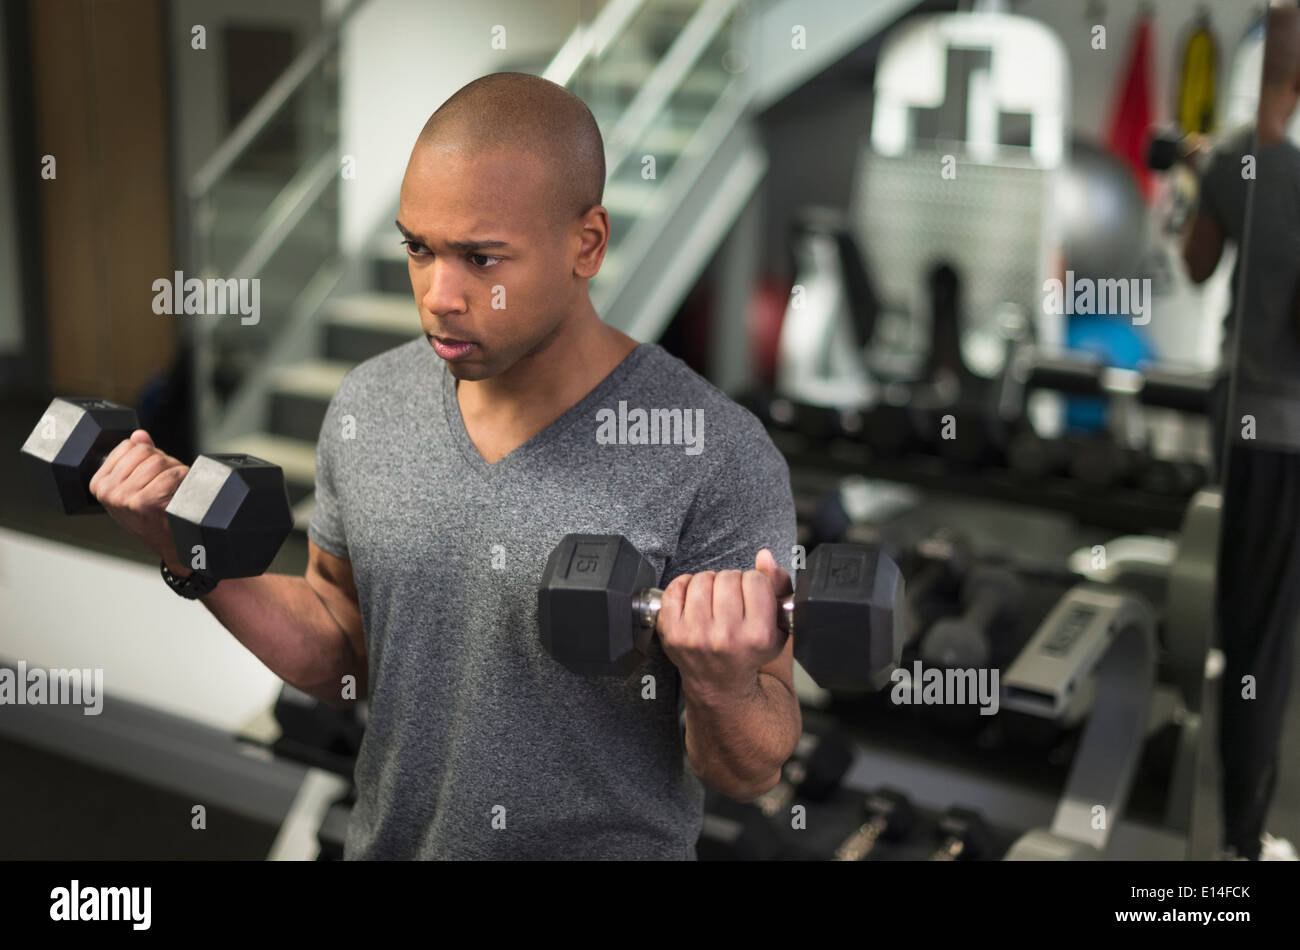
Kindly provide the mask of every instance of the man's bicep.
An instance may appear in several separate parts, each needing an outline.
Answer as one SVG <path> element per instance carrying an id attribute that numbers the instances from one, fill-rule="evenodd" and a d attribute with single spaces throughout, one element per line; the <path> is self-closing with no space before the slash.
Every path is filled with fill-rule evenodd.
<path id="1" fill-rule="evenodd" d="M 350 561 L 331 555 L 309 539 L 309 559 L 306 574 L 306 581 L 331 616 L 346 639 L 357 661 L 363 664 L 367 654 L 358 594 Z"/>
<path id="2" fill-rule="evenodd" d="M 1219 223 L 1211 216 L 1199 211 L 1193 218 L 1187 231 L 1183 247 L 1183 256 L 1189 278 L 1195 283 L 1201 283 L 1210 277 L 1218 266 L 1224 243 L 1224 232 Z"/>
<path id="3" fill-rule="evenodd" d="M 692 574 L 707 570 L 752 569 L 759 549 L 768 548 L 781 568 L 791 570 L 792 548 L 796 537 L 794 507 L 787 464 L 763 433 L 762 439 L 749 459 L 725 465 L 701 489 L 687 515 L 676 553 L 666 567 L 665 583 L 680 574 Z"/>

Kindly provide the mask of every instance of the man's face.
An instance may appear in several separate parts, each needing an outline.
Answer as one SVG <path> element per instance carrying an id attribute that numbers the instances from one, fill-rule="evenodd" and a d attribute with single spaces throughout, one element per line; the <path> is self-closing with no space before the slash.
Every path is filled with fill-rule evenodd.
<path id="1" fill-rule="evenodd" d="M 401 190 L 398 224 L 407 245 L 409 273 L 425 336 L 458 379 L 479 380 L 497 376 L 543 344 L 573 310 L 577 284 L 571 259 L 577 250 L 577 229 L 562 229 L 548 217 L 542 197 L 552 186 L 537 163 L 523 153 L 502 151 L 470 158 L 459 150 L 419 147 L 410 159 Z"/>

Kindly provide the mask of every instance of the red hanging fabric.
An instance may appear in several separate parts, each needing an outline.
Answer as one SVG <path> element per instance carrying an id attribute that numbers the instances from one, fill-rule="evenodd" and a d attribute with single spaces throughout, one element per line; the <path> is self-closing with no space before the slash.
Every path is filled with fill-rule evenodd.
<path id="1" fill-rule="evenodd" d="M 1149 129 L 1154 120 L 1151 89 L 1152 59 L 1152 22 L 1149 15 L 1143 14 L 1136 27 L 1127 65 L 1111 119 L 1108 146 L 1113 153 L 1126 162 L 1137 180 L 1145 200 L 1149 203 L 1154 196 L 1155 180 L 1144 162 Z"/>

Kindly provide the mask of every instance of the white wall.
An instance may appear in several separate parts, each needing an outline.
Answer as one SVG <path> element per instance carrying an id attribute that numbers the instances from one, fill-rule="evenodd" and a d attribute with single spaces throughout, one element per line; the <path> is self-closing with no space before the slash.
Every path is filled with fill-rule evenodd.
<path id="1" fill-rule="evenodd" d="M 1073 82 L 1071 118 L 1075 131 L 1096 135 L 1107 127 L 1124 68 L 1127 64 L 1136 16 L 1142 0 L 1102 0 L 1103 17 L 1099 20 L 1107 29 L 1107 49 L 1099 51 L 1091 48 L 1093 21 L 1087 14 L 1091 5 L 1083 0 L 1028 0 L 1016 6 L 1016 12 L 1042 21 L 1057 32 L 1068 51 Z M 1170 119 L 1174 106 L 1175 77 L 1179 69 L 1185 35 L 1201 7 L 1207 8 L 1219 50 L 1218 93 L 1220 117 L 1228 85 L 1228 72 L 1232 55 L 1263 3 L 1250 0 L 1155 0 L 1150 4 L 1154 14 L 1153 45 L 1155 72 L 1152 88 L 1157 121 Z"/>
<path id="2" fill-rule="evenodd" d="M 229 731 L 239 731 L 271 707 L 280 689 L 280 680 L 229 634 L 201 604 L 181 599 L 166 589 L 157 568 L 0 528 L 0 660 L 13 664 L 25 660 L 28 669 L 103 669 L 103 687 L 109 704 L 115 698 L 127 699 Z"/>
<path id="3" fill-rule="evenodd" d="M 342 48 L 342 154 L 354 158 L 356 178 L 343 181 L 340 215 L 343 248 L 350 253 L 359 249 L 391 214 L 413 142 L 429 115 L 459 87 L 484 74 L 513 69 L 520 60 L 550 57 L 584 17 L 594 16 L 603 4 L 594 0 L 480 0 L 471 4 L 424 0 L 372 0 L 356 16 L 347 29 Z M 494 26 L 504 26 L 506 50 L 492 48 Z"/>

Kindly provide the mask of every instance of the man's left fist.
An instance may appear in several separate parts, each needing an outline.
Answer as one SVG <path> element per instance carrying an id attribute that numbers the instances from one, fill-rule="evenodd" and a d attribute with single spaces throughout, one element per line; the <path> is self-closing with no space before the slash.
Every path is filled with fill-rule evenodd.
<path id="1" fill-rule="evenodd" d="M 753 689 L 759 669 L 781 656 L 787 638 L 777 625 L 777 600 L 792 591 L 790 578 L 766 548 L 756 555 L 754 569 L 714 571 L 678 576 L 666 587 L 662 595 L 657 627 L 665 653 L 681 672 L 684 682 L 698 693 L 721 698 Z"/>

